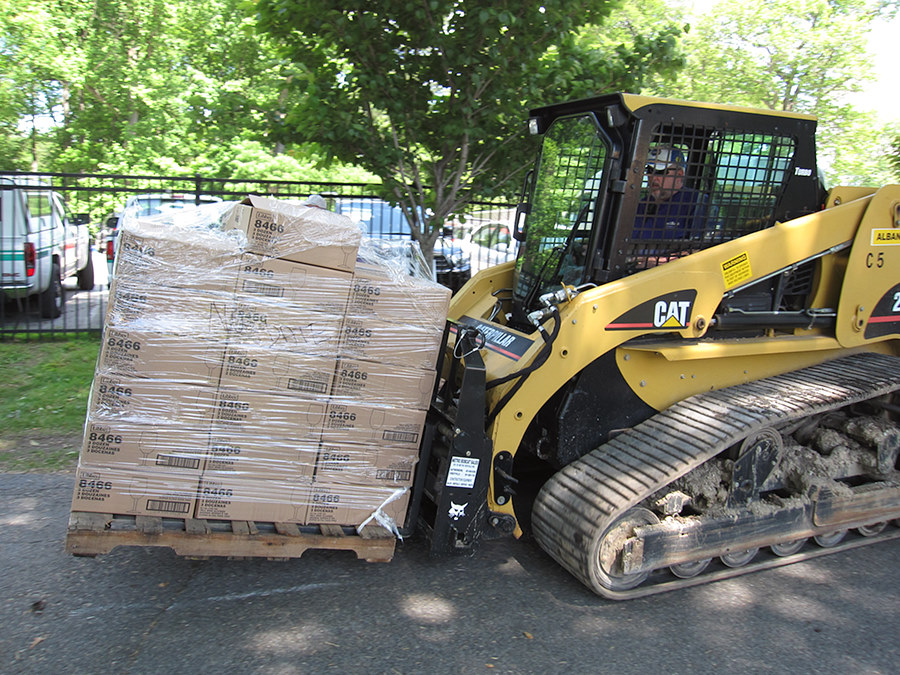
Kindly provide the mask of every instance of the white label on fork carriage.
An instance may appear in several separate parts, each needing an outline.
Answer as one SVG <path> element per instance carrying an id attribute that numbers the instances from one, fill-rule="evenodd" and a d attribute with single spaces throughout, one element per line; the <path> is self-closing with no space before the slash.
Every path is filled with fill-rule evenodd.
<path id="1" fill-rule="evenodd" d="M 451 461 L 447 476 L 446 483 L 446 487 L 470 489 L 473 488 L 476 480 L 477 472 L 480 460 L 475 458 L 453 457 Z"/>

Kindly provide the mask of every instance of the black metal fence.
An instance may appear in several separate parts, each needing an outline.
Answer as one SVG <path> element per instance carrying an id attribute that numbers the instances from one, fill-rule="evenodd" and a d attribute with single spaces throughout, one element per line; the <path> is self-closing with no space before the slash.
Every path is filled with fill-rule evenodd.
<path id="1" fill-rule="evenodd" d="M 62 197 L 70 214 L 86 214 L 92 236 L 93 288 L 83 274 L 63 279 L 61 293 L 62 310 L 58 317 L 50 317 L 39 296 L 14 297 L 0 290 L 0 337 L 44 336 L 78 332 L 98 332 L 102 329 L 108 297 L 108 270 L 106 252 L 100 249 L 107 223 L 121 212 L 130 196 L 151 193 L 184 196 L 186 200 L 216 197 L 226 201 L 238 201 L 250 194 L 304 200 L 314 193 L 325 197 L 330 207 L 364 223 L 372 237 L 408 235 L 408 228 L 396 227 L 400 212 L 377 198 L 374 184 L 212 178 L 200 176 L 187 177 L 15 172 L 0 172 L 0 183 L 13 183 L 31 190 L 51 190 Z M 515 257 L 515 241 L 510 237 L 515 206 L 500 200 L 473 202 L 450 222 L 435 247 L 437 280 L 455 289 L 472 273 Z M 19 251 L 2 251 L 0 265 L 6 275 L 13 255 L 21 258 Z M 0 204 L 7 191 L 0 190 Z M 4 249 L 11 244 L 4 238 Z"/>

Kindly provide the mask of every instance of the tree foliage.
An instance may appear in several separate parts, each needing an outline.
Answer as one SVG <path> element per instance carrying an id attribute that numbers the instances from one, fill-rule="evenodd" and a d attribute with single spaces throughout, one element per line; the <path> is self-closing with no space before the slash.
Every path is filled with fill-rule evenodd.
<path id="1" fill-rule="evenodd" d="M 765 3 L 720 2 L 701 18 L 684 42 L 689 64 L 674 82 L 656 87 L 661 93 L 687 98 L 813 114 L 819 118 L 819 147 L 823 162 L 832 178 L 843 181 L 882 182 L 888 178 L 884 153 L 875 151 L 886 143 L 875 117 L 854 108 L 854 96 L 874 74 L 867 48 L 869 25 L 896 12 L 896 0 L 773 0 Z"/>
<path id="2" fill-rule="evenodd" d="M 820 153 L 833 180 L 880 183 L 899 176 L 897 131 L 886 133 L 873 118 L 854 109 L 854 94 L 872 71 L 864 45 L 868 26 L 895 11 L 898 0 L 774 0 L 768 3 L 719 3 L 687 32 L 677 4 L 666 0 L 523 3 L 449 0 L 388 0 L 378 3 L 283 0 L 6 0 L 0 5 L 0 168 L 129 173 L 201 173 L 235 178 L 251 169 L 267 176 L 356 180 L 384 177 L 387 198 L 407 203 L 410 215 L 427 206 L 436 225 L 474 193 L 513 192 L 530 154 L 522 123 L 529 107 L 616 90 L 630 91 L 809 112 L 820 117 Z M 333 167 L 336 158 L 366 169 Z"/>
<path id="3" fill-rule="evenodd" d="M 424 250 L 429 252 L 445 218 L 459 211 L 472 196 L 512 192 L 532 154 L 523 130 L 528 108 L 639 84 L 645 74 L 678 59 L 670 43 L 636 40 L 629 46 L 603 44 L 597 28 L 616 6 L 612 0 L 528 2 L 503 0 L 385 0 L 379 3 L 327 0 L 258 0 L 260 26 L 281 48 L 281 55 L 291 63 L 289 105 L 279 125 L 284 141 L 317 143 L 340 160 L 360 165 L 381 178 L 387 198 L 403 207 Z"/>
<path id="4" fill-rule="evenodd" d="M 885 154 L 888 162 L 899 177 L 900 175 L 900 130 L 893 129 L 891 134 L 892 140 L 889 148 Z"/>
<path id="5" fill-rule="evenodd" d="M 130 0 L 6 0 L 0 8 L 0 143 L 6 168 L 91 172 L 235 175 L 246 175 L 238 157 L 260 170 L 295 179 L 307 179 L 318 157 L 299 148 L 284 148 L 268 137 L 268 130 L 283 103 L 284 67 L 271 46 L 257 34 L 253 17 L 245 0 Z"/>

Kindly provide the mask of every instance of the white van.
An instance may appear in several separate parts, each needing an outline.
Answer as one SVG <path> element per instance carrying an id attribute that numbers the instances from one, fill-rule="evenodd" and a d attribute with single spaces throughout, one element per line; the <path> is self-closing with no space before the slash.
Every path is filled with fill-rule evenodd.
<path id="1" fill-rule="evenodd" d="M 51 319 L 60 316 L 65 297 L 62 281 L 71 276 L 77 276 L 79 290 L 91 290 L 94 286 L 94 274 L 87 217 L 69 215 L 61 195 L 44 186 L 18 184 L 11 179 L 0 177 L 0 295 L 3 301 L 37 296 L 42 317 Z"/>

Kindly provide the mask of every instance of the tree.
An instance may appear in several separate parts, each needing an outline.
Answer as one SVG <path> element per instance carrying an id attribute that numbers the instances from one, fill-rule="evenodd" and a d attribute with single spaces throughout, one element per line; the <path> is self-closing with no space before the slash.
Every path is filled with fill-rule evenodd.
<path id="1" fill-rule="evenodd" d="M 586 42 L 581 56 L 584 70 L 595 73 L 607 68 L 610 72 L 612 86 L 606 87 L 605 92 L 617 89 L 630 92 L 639 92 L 644 88 L 652 88 L 654 81 L 672 81 L 685 66 L 686 58 L 682 45 L 690 28 L 679 5 L 671 0 L 643 0 L 638 3 L 625 3 L 614 11 L 601 27 L 592 26 L 581 29 L 580 38 Z"/>
<path id="2" fill-rule="evenodd" d="M 542 3 L 502 0 L 387 0 L 377 3 L 329 0 L 258 0 L 259 26 L 281 46 L 281 54 L 292 63 L 288 93 L 290 103 L 279 123 L 280 137 L 286 141 L 318 143 L 343 162 L 358 164 L 381 178 L 385 197 L 403 208 L 415 237 L 429 257 L 444 220 L 461 209 L 474 196 L 512 192 L 532 154 L 523 129 L 527 108 L 619 88 L 623 84 L 641 84 L 631 71 L 638 60 L 646 59 L 649 72 L 675 59 L 671 44 L 651 42 L 625 46 L 603 45 L 594 27 L 609 16 L 614 0 L 589 0 L 580 4 L 554 0 Z"/>
<path id="3" fill-rule="evenodd" d="M 50 7 L 27 0 L 8 0 L 0 6 L 0 129 L 3 133 L 3 146 L 10 154 L 3 153 L 4 162 L 9 168 L 36 169 L 42 146 L 41 129 L 51 124 L 50 111 L 61 108 L 64 101 L 61 82 L 66 80 L 77 66 L 77 60 L 69 58 L 59 46 L 67 41 L 59 38 L 71 21 L 56 21 Z M 74 12 L 75 8 L 63 7 L 63 15 L 70 9 Z"/>
<path id="4" fill-rule="evenodd" d="M 256 31 L 253 15 L 247 13 L 248 0 L 139 0 L 128 3 L 118 0 L 5 0 L 0 10 L 0 168 L 114 173 L 203 174 L 225 178 L 246 177 L 251 167 L 263 176 L 303 180 L 324 176 L 320 155 L 303 147 L 283 147 L 266 134 L 284 103 L 285 73 L 273 48 Z M 360 172 L 337 166 L 327 174 L 333 180 L 349 177 L 359 180 Z"/>
<path id="5" fill-rule="evenodd" d="M 22 105 L 21 91 L 9 80 L 0 79 L 0 157 L 4 157 L 8 167 L 14 169 L 25 169 L 28 165 L 26 140 L 19 128 L 20 112 Z"/>
<path id="6" fill-rule="evenodd" d="M 76 45 L 84 65 L 83 77 L 72 93 L 73 106 L 59 132 L 59 154 L 55 157 L 58 169 L 83 170 L 87 167 L 110 171 L 135 171 L 165 173 L 197 171 L 196 159 L 209 147 L 227 145 L 241 139 L 264 140 L 265 118 L 280 94 L 281 78 L 277 63 L 262 44 L 242 8 L 242 0 L 210 0 L 201 4 L 183 0 L 144 0 L 133 4 L 117 0 L 97 0 Z"/>
<path id="7" fill-rule="evenodd" d="M 885 153 L 887 160 L 899 177 L 900 175 L 900 131 L 894 128 L 892 135 L 892 139 L 889 150 Z"/>
<path id="8" fill-rule="evenodd" d="M 866 42 L 868 29 L 873 21 L 896 11 L 896 0 L 772 0 L 765 3 L 719 3 L 700 19 L 684 42 L 689 62 L 674 84 L 663 84 L 658 87 L 661 93 L 696 100 L 714 101 L 816 115 L 819 119 L 819 143 L 822 156 L 831 176 L 840 180 L 883 180 L 885 165 L 876 149 L 885 143 L 873 117 L 853 109 L 854 96 L 873 72 Z"/>

